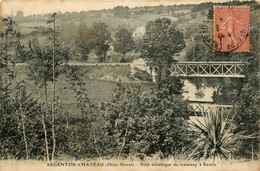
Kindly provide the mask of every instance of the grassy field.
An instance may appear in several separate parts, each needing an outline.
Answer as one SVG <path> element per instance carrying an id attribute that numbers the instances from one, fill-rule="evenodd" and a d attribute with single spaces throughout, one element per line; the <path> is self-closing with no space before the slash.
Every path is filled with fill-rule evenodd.
<path id="1" fill-rule="evenodd" d="M 97 105 L 101 102 L 110 102 L 112 99 L 112 94 L 120 78 L 122 83 L 128 85 L 133 83 L 142 87 L 140 88 L 144 91 L 148 90 L 154 86 L 154 83 L 145 82 L 139 81 L 137 79 L 130 76 L 130 66 L 85 66 L 80 68 L 80 72 L 84 73 L 83 79 L 86 83 L 87 92 L 88 96 L 92 103 Z M 76 100 L 74 97 L 74 93 L 69 89 L 65 87 L 69 86 L 65 76 L 61 76 L 58 80 L 56 85 L 57 87 L 57 95 L 59 96 L 60 100 L 63 105 L 64 109 L 72 114 L 72 116 L 79 116 L 79 111 L 76 105 Z M 28 90 L 33 96 L 35 98 L 39 98 L 40 102 L 45 100 L 44 88 L 38 88 L 34 83 L 34 81 L 28 79 L 27 75 L 28 71 L 25 66 L 15 66 L 14 70 L 16 74 L 16 81 L 26 80 L 27 84 Z M 48 100 L 52 102 L 52 93 L 53 87 L 49 82 L 48 89 Z"/>

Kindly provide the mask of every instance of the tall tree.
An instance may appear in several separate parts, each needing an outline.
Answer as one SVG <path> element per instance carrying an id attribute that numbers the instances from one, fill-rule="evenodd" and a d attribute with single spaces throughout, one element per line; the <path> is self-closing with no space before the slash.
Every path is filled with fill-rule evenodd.
<path id="1" fill-rule="evenodd" d="M 81 23 L 78 27 L 77 33 L 76 34 L 75 41 L 77 48 L 77 49 L 81 55 L 81 60 L 85 61 L 87 60 L 89 56 L 88 56 L 90 52 L 91 45 L 88 44 L 88 39 L 90 38 L 89 36 L 90 28 L 89 30 L 85 23 Z"/>
<path id="2" fill-rule="evenodd" d="M 93 23 L 92 29 L 93 31 L 92 39 L 94 47 L 93 47 L 97 56 L 99 56 L 99 61 L 101 62 L 105 62 L 106 54 L 110 47 L 110 44 L 109 44 L 111 40 L 110 33 L 108 30 L 108 26 L 105 23 L 101 22 L 96 22 L 98 23 Z"/>
<path id="3" fill-rule="evenodd" d="M 14 74 L 12 68 L 13 61 L 12 56 L 12 51 L 14 50 L 14 46 L 15 38 L 17 34 L 15 29 L 16 25 L 12 18 L 8 17 L 9 18 L 3 18 L 1 22 L 2 22 L 1 33 L 0 49 L 1 71 L 1 78 L 0 96 L 1 94 L 0 101 L 0 116 L 1 124 L 0 122 L 1 144 L 1 148 L 2 154 L 7 153 L 8 153 L 8 150 L 4 149 L 6 148 L 5 144 L 9 142 L 10 144 L 10 140 L 7 138 L 9 128 L 12 128 L 13 125 L 7 122 L 8 120 L 12 120 L 13 114 L 14 112 L 11 107 L 11 103 L 12 99 L 11 100 L 10 94 L 11 92 L 9 88 L 15 75 Z M 1 158 L 4 158 L 3 154 Z M 5 125 L 9 124 L 9 126 Z M 15 140 L 16 136 L 14 136 Z"/>
<path id="4" fill-rule="evenodd" d="M 167 78 L 170 73 L 169 74 L 169 69 L 172 63 L 175 62 L 174 57 L 174 55 L 177 55 L 185 46 L 183 35 L 177 28 L 175 24 L 172 23 L 170 19 L 166 18 L 162 18 L 164 19 L 158 19 L 154 21 L 148 23 L 146 27 L 146 33 L 144 37 L 143 44 L 141 52 L 141 57 L 145 59 L 151 67 L 154 67 L 156 72 L 157 72 L 157 80 L 160 81 L 163 79 Z"/>
<path id="5" fill-rule="evenodd" d="M 54 158 L 56 147 L 55 127 L 55 114 L 56 96 L 56 88 L 55 71 L 55 64 L 56 52 L 55 54 L 56 48 L 56 13 L 54 13 L 51 17 L 51 19 L 47 22 L 49 23 L 53 23 L 53 28 L 52 32 L 53 34 L 51 36 L 53 43 L 52 60 L 52 75 L 53 93 L 52 111 L 52 122 L 51 120 L 52 126 L 53 145 L 52 156 L 52 160 L 54 160 Z"/>
<path id="6" fill-rule="evenodd" d="M 13 72 L 12 67 L 14 64 L 15 60 L 15 56 L 13 52 L 14 52 L 18 49 L 16 48 L 17 42 L 17 38 L 19 34 L 17 31 L 16 24 L 11 17 L 7 17 L 9 18 L 4 18 L 2 21 L 3 23 L 1 35 L 2 41 L 1 39 L 0 49 L 1 47 L 0 56 L 1 58 L 2 68 L 4 68 L 4 70 L 1 74 L 5 72 L 6 76 L 5 83 L 6 86 L 8 87 L 11 82 L 12 78 L 14 77 L 14 73 Z"/>
<path id="7" fill-rule="evenodd" d="M 55 132 L 55 111 L 56 111 L 55 107 L 57 94 L 56 91 L 56 80 L 61 74 L 65 72 L 65 67 L 68 61 L 69 57 L 69 50 L 65 48 L 59 43 L 58 38 L 58 33 L 56 30 L 56 12 L 51 17 L 47 24 L 53 24 L 53 28 L 50 28 L 50 37 L 49 41 L 47 41 L 45 46 L 41 45 L 38 41 L 31 41 L 29 45 L 31 49 L 28 68 L 30 72 L 28 74 L 29 78 L 35 81 L 36 84 L 41 87 L 43 84 L 45 92 L 45 101 L 47 106 L 49 104 L 48 91 L 48 82 L 51 82 L 53 87 L 52 96 L 51 110 L 52 115 L 51 119 L 52 127 L 52 138 L 53 142 L 52 155 L 52 160 L 54 160 L 55 154 L 56 145 Z M 42 119 L 43 127 L 46 128 L 45 124 L 45 117 L 43 113 Z M 46 146 L 47 146 L 47 138 L 48 137 L 45 133 Z M 46 151 L 48 152 L 47 147 L 46 147 Z M 46 129 L 44 132 L 47 133 Z M 46 110 L 47 112 L 47 107 Z M 47 157 L 48 159 L 48 154 Z"/>
<path id="8" fill-rule="evenodd" d="M 88 54 L 90 50 L 94 50 L 99 59 L 99 62 L 105 62 L 106 54 L 110 47 L 110 43 L 111 39 L 110 32 L 108 31 L 108 27 L 105 23 L 101 22 L 94 22 L 91 27 L 87 28 L 86 26 L 79 26 L 83 28 L 79 28 L 78 36 L 77 40 L 79 40 L 78 44 L 79 42 L 81 49 L 85 52 L 83 53 Z"/>
<path id="9" fill-rule="evenodd" d="M 115 47 L 114 47 L 116 52 L 122 53 L 124 55 L 128 52 L 132 50 L 133 50 L 134 46 L 134 44 L 131 32 L 130 32 L 125 28 L 121 28 L 115 35 L 115 40 L 116 38 L 114 45 L 115 43 Z"/>

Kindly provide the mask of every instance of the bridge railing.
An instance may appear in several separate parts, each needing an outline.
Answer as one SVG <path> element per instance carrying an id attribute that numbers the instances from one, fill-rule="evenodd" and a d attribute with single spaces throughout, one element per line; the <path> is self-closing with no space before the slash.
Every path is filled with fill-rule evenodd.
<path id="1" fill-rule="evenodd" d="M 246 64 L 242 62 L 230 61 L 220 61 L 218 62 L 180 62 L 173 64 L 171 68 L 170 69 L 172 75 L 190 77 L 236 77 L 241 78 L 245 77 L 244 74 L 244 64 Z"/>

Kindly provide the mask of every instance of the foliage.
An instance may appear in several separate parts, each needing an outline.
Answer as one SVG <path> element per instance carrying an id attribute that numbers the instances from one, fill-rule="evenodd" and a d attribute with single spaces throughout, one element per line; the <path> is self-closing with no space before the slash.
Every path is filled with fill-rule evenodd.
<path id="1" fill-rule="evenodd" d="M 9 49 L 14 48 L 17 32 L 16 28 L 16 24 L 13 20 L 13 19 L 9 17 L 7 18 L 3 18 L 2 21 L 3 25 L 1 29 L 2 29 L 1 36 L 2 41 L 1 42 L 1 56 L 2 56 L 4 61 L 7 62 L 8 58 L 11 54 L 12 53 L 8 52 Z"/>
<path id="2" fill-rule="evenodd" d="M 105 123 L 103 129 L 105 130 L 102 141 L 102 147 L 107 150 L 104 151 L 104 156 L 108 155 L 114 157 L 125 157 L 131 155 L 142 159 L 146 156 L 150 156 L 162 151 L 163 157 L 171 156 L 180 153 L 187 142 L 185 135 L 185 129 L 182 129 L 185 122 L 188 118 L 189 110 L 187 101 L 182 100 L 182 96 L 173 94 L 168 96 L 164 96 L 164 92 L 158 91 L 155 93 L 142 93 L 139 87 L 133 85 L 129 86 L 124 86 L 119 84 L 113 96 L 113 103 L 103 103 L 100 108 L 102 115 L 105 119 Z"/>
<path id="3" fill-rule="evenodd" d="M 194 137 L 194 143 L 189 147 L 190 157 L 197 159 L 202 159 L 200 158 L 206 159 L 210 158 L 215 159 L 227 159 L 231 155 L 235 145 L 242 139 L 246 139 L 253 138 L 253 135 L 247 136 L 243 134 L 246 132 L 240 132 L 234 133 L 234 129 L 235 129 L 233 121 L 235 115 L 229 117 L 229 114 L 222 111 L 212 110 L 206 113 L 202 113 L 203 116 L 201 121 L 197 119 L 197 121 L 190 121 L 189 128 L 191 132 L 191 136 Z"/>
<path id="4" fill-rule="evenodd" d="M 256 58 L 251 61 L 250 62 L 246 68 L 246 77 L 244 81 L 244 83 L 241 87 L 243 88 L 233 91 L 233 98 L 234 96 L 233 102 L 236 106 L 236 110 L 238 111 L 238 115 L 235 120 L 235 121 L 238 126 L 236 130 L 236 131 L 247 130 L 249 134 L 258 134 L 259 132 L 259 115 L 260 111 L 259 106 L 260 98 L 259 81 L 260 83 L 259 76 L 259 59 Z M 259 137 L 256 139 L 243 140 L 243 141 L 241 145 L 244 150 L 239 152 L 239 156 L 243 155 L 245 157 L 254 159 L 259 157 L 258 153 L 259 149 Z M 252 153 L 256 153 L 255 157 Z"/>
<path id="5" fill-rule="evenodd" d="M 155 9 L 156 13 L 158 14 L 162 14 L 162 13 L 164 6 L 162 5 L 158 5 L 160 6 L 156 6 Z"/>
<path id="6" fill-rule="evenodd" d="M 51 139 L 51 128 L 50 115 L 51 111 L 50 108 L 39 102 L 38 99 L 33 98 L 31 94 L 27 92 L 28 83 L 21 81 L 23 82 L 12 83 L 16 86 L 12 90 L 12 94 L 4 91 L 0 95 L 1 108 L 0 115 L 1 120 L 0 125 L 0 137 L 1 135 L 0 148 L 1 153 L 0 155 L 1 159 L 29 159 L 46 160 L 45 137 L 43 126 L 42 122 L 44 122 L 46 127 L 47 135 L 47 139 Z M 57 153 L 61 153 L 64 154 L 66 145 L 66 136 L 64 136 L 65 132 L 65 126 L 62 119 L 64 112 L 58 102 L 56 110 L 57 117 L 56 124 L 59 125 L 56 129 L 57 135 L 56 141 L 57 143 Z M 53 146 L 53 142 L 48 142 L 48 146 L 51 147 Z M 42 115 L 43 115 L 47 118 L 42 121 Z"/>
<path id="7" fill-rule="evenodd" d="M 17 11 L 16 13 L 16 17 L 15 15 L 14 20 L 15 20 L 19 23 L 20 22 L 26 22 L 26 17 L 24 15 L 23 11 Z"/>
<path id="8" fill-rule="evenodd" d="M 18 30 L 16 22 L 10 17 L 7 17 L 2 20 L 3 23 L 1 35 L 2 40 L 1 43 L 1 50 L 0 54 L 4 63 L 23 62 L 26 60 L 27 60 L 27 55 L 24 49 L 24 45 L 21 42 L 21 36 L 20 32 L 16 31 Z"/>
<path id="9" fill-rule="evenodd" d="M 140 80 L 145 81 L 152 82 L 152 79 L 150 75 L 145 71 L 141 70 L 137 68 L 135 68 L 136 71 L 133 75 L 134 77 Z"/>
<path id="10" fill-rule="evenodd" d="M 53 30 L 51 28 L 48 36 L 50 36 L 49 42 L 44 45 L 39 43 L 38 39 L 34 39 L 29 42 L 30 51 L 28 57 L 29 55 L 28 65 L 29 71 L 28 73 L 29 79 L 34 80 L 36 85 L 39 85 L 40 87 L 44 86 L 45 90 L 46 102 L 47 104 L 47 87 L 48 82 L 52 82 L 54 81 L 53 77 L 53 73 L 54 71 L 54 78 L 57 79 L 61 74 L 65 72 L 65 66 L 68 62 L 70 53 L 69 49 L 64 47 L 59 43 L 58 38 L 58 32 Z M 55 59 L 53 59 L 53 55 L 55 55 Z M 54 48 L 53 43 L 55 43 L 55 47 Z M 53 71 L 53 67 L 56 69 Z"/>
<path id="11" fill-rule="evenodd" d="M 187 34 L 190 34 L 191 45 L 188 49 L 185 58 L 189 61 L 209 61 L 210 58 L 211 60 L 212 53 L 212 49 L 209 48 L 203 41 L 201 37 L 201 36 L 196 33 L 195 34 L 196 30 L 192 30 L 194 29 L 194 27 L 187 30 L 185 31 L 189 33 Z"/>
<path id="12" fill-rule="evenodd" d="M 99 56 L 100 59 L 99 60 L 100 62 L 104 62 L 106 57 L 106 53 L 109 49 L 110 48 L 109 41 L 111 40 L 110 33 L 108 30 L 108 26 L 104 23 L 100 22 L 96 23 L 93 23 L 92 30 L 91 39 L 88 41 L 93 44 L 93 47 L 97 56 Z"/>
<path id="13" fill-rule="evenodd" d="M 127 6 L 125 7 L 121 6 L 118 6 L 114 7 L 113 11 L 114 9 L 114 16 L 121 17 L 128 17 L 130 15 L 129 11 L 129 7 Z"/>
<path id="14" fill-rule="evenodd" d="M 169 69 L 172 63 L 175 62 L 173 56 L 178 54 L 185 46 L 183 35 L 177 28 L 175 24 L 172 23 L 170 19 L 164 18 L 162 19 L 158 19 L 147 24 L 146 29 L 146 33 L 144 37 L 143 44 L 141 52 L 141 57 L 145 59 L 148 63 L 149 66 L 154 67 L 155 67 L 155 72 L 156 70 L 158 76 L 157 80 L 162 80 L 162 78 L 166 78 L 169 74 Z"/>
<path id="15" fill-rule="evenodd" d="M 39 134 L 33 134 L 40 130 L 39 126 L 37 113 L 39 113 L 39 107 L 36 101 L 32 99 L 31 95 L 27 93 L 24 82 L 15 83 L 16 78 L 14 74 L 12 66 L 15 58 L 25 57 L 25 53 L 24 48 L 20 41 L 20 37 L 16 30 L 15 23 L 10 17 L 3 19 L 5 29 L 2 33 L 2 37 L 4 44 L 0 47 L 4 48 L 1 55 L 3 60 L 6 65 L 5 73 L 7 76 L 7 82 L 5 85 L 1 85 L 0 104 L 1 102 L 1 111 L 0 115 L 1 119 L 1 159 L 14 158 L 21 158 L 28 159 L 33 156 L 37 158 L 41 156 L 42 152 L 39 142 L 41 135 Z M 33 129 L 31 128 L 37 127 L 37 129 Z"/>
<path id="16" fill-rule="evenodd" d="M 43 134 L 40 117 L 41 110 L 42 110 L 40 105 L 26 90 L 26 85 L 24 82 L 16 83 L 16 88 L 11 92 L 13 92 L 12 96 L 4 92 L 1 96 L 1 111 L 0 115 L 1 117 L 1 128 L 0 132 L 1 136 L 0 146 L 1 152 L 1 159 L 11 159 L 9 158 L 18 159 L 28 159 L 26 156 L 26 150 L 25 143 L 23 135 L 23 130 L 27 141 L 28 148 L 29 158 L 43 159 L 44 151 L 44 147 L 42 144 L 44 143 Z"/>
<path id="17" fill-rule="evenodd" d="M 29 71 L 28 76 L 38 84 L 41 85 L 45 82 L 52 82 L 52 59 L 53 51 L 52 47 L 49 46 L 45 47 L 41 47 L 35 44 L 33 49 L 31 49 L 30 59 L 28 62 L 29 66 L 28 64 Z M 55 69 L 56 67 L 55 74 L 56 79 L 60 74 L 64 72 L 64 67 L 61 65 L 64 65 L 68 59 L 68 50 L 62 50 L 61 48 L 57 48 L 56 51 L 56 55 L 57 57 L 55 61 Z"/>
<path id="18" fill-rule="evenodd" d="M 115 51 L 123 54 L 124 55 L 128 52 L 132 50 L 133 50 L 134 46 L 134 42 L 133 41 L 131 32 L 130 32 L 125 28 L 121 28 L 115 35 L 115 39 L 116 39 L 114 44 L 115 48 L 114 46 Z"/>
<path id="19" fill-rule="evenodd" d="M 100 156 L 100 150 L 103 150 L 98 148 L 97 139 L 100 122 L 102 119 L 97 112 L 96 106 L 92 104 L 87 94 L 86 83 L 83 81 L 82 76 L 84 74 L 80 73 L 80 72 L 78 67 L 74 67 L 70 66 L 72 67 L 67 68 L 67 74 L 66 74 L 69 85 L 68 87 L 72 90 L 74 94 L 74 98 L 75 98 L 77 102 L 77 106 L 80 110 L 82 116 L 80 120 L 76 122 L 80 125 L 72 125 L 68 130 L 73 132 L 68 132 L 68 142 L 70 145 L 68 146 L 69 150 L 69 153 L 75 155 L 77 159 L 81 159 L 85 157 L 93 157 Z M 74 131 L 78 132 L 75 136 Z"/>
<path id="20" fill-rule="evenodd" d="M 90 46 L 86 43 L 88 43 L 87 41 L 89 38 L 89 34 L 90 34 L 88 29 L 86 25 L 83 23 L 81 23 L 78 27 L 78 29 L 76 35 L 75 42 L 78 50 L 81 54 L 81 58 L 84 62 L 85 61 L 88 59 L 88 56 L 90 52 Z"/>
<path id="21" fill-rule="evenodd" d="M 105 23 L 101 22 L 94 22 L 90 28 L 87 28 L 85 25 L 81 25 L 79 28 L 78 34 L 76 42 L 78 41 L 79 46 L 80 44 L 81 52 L 84 56 L 85 55 L 89 54 L 90 50 L 94 50 L 96 55 L 99 57 L 99 62 L 104 62 L 106 57 L 106 54 L 110 47 L 110 44 L 109 44 L 111 40 L 110 33 L 108 30 L 108 26 Z"/>
<path id="22" fill-rule="evenodd" d="M 30 51 L 30 59 L 28 67 L 30 71 L 28 74 L 29 78 L 35 81 L 36 84 L 40 86 L 44 85 L 46 105 L 48 105 L 48 94 L 47 83 L 52 82 L 53 87 L 53 91 L 51 110 L 52 115 L 51 119 L 52 131 L 52 140 L 53 138 L 52 147 L 52 160 L 54 160 L 56 147 L 56 137 L 55 133 L 57 128 L 55 128 L 55 115 L 59 112 L 57 104 L 58 104 L 55 83 L 56 85 L 56 79 L 64 72 L 65 66 L 68 61 L 69 55 L 69 50 L 61 46 L 58 40 L 58 33 L 56 30 L 56 14 L 55 12 L 47 22 L 47 24 L 53 23 L 53 28 L 50 28 L 50 34 L 49 41 L 46 46 L 42 48 L 36 40 L 32 45 L 29 41 Z M 47 137 L 48 137 L 45 122 L 44 114 L 42 114 L 42 121 L 43 127 L 45 134 L 45 145 L 48 146 Z M 47 160 L 49 160 L 49 157 L 47 153 Z M 48 151 L 48 147 L 46 147 L 46 152 Z"/>
<path id="23" fill-rule="evenodd" d="M 12 78 L 13 80 L 15 76 L 15 75 L 12 68 L 14 64 L 14 58 L 13 51 L 19 50 L 16 47 L 17 38 L 17 34 L 18 36 L 16 25 L 12 18 L 8 17 L 9 18 L 4 18 L 2 19 L 3 25 L 1 29 L 2 29 L 1 36 L 2 41 L 0 43 L 0 48 L 1 72 L 5 73 L 6 76 L 5 81 L 6 79 L 5 85 L 7 85 L 8 86 L 4 88 L 8 88 L 10 86 Z M 3 81 L 4 79 L 2 73 L 1 76 L 1 89 L 3 85 L 2 79 Z"/>
<path id="24" fill-rule="evenodd" d="M 159 91 L 161 95 L 166 96 L 166 97 L 170 95 L 176 94 L 177 95 L 182 95 L 183 92 L 184 80 L 181 80 L 180 78 L 172 76 L 170 76 L 166 79 L 163 79 L 163 80 L 157 83 L 157 86 L 160 91 Z"/>
<path id="25" fill-rule="evenodd" d="M 213 92 L 213 94 L 212 98 L 213 98 L 215 103 L 220 104 L 228 104 L 232 105 L 236 99 L 237 94 L 235 94 L 239 91 L 241 91 L 241 87 L 242 87 L 244 83 L 243 80 L 235 78 L 225 78 L 221 79 L 218 79 L 223 83 L 217 86 L 217 90 Z"/>

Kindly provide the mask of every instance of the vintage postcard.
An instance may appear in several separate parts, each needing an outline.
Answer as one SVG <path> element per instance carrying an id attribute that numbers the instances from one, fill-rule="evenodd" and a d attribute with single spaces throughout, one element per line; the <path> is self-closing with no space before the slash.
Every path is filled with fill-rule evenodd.
<path id="1" fill-rule="evenodd" d="M 260 81 L 259 66 L 260 5 L 258 0 L 243 1 L 211 0 L 34 0 L 2 0 L 0 7 L 0 75 L 0 171 L 22 171 L 29 170 L 42 171 L 129 170 L 133 171 L 144 170 L 177 170 L 236 171 L 243 170 L 260 171 L 259 134 L 260 94 L 259 85 Z"/>

